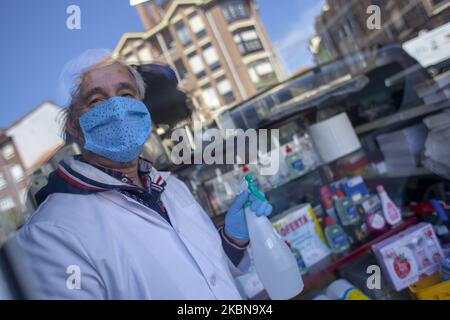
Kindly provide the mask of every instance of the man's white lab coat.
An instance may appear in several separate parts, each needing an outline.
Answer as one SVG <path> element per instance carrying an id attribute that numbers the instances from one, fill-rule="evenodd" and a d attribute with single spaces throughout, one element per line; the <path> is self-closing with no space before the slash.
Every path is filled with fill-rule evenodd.
<path id="1" fill-rule="evenodd" d="M 23 282 L 29 298 L 49 299 L 241 299 L 233 277 L 248 268 L 248 256 L 241 262 L 239 269 L 235 268 L 224 252 L 218 232 L 208 216 L 196 201 L 189 190 L 181 181 L 167 173 L 160 173 L 167 183 L 161 198 L 167 210 L 173 227 L 156 212 L 146 207 L 116 191 L 110 191 L 85 195 L 56 193 L 49 196 L 32 217 L 18 232 L 9 251 L 13 253 L 16 269 L 30 277 Z M 105 173 L 71 158 L 70 165 L 96 178 L 110 179 Z"/>

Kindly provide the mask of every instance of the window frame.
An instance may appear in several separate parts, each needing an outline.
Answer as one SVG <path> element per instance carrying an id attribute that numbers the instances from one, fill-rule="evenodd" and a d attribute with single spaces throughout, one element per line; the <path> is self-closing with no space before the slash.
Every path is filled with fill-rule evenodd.
<path id="1" fill-rule="evenodd" d="M 206 36 L 207 32 L 206 30 L 206 26 L 200 15 L 195 12 L 189 16 L 189 23 L 192 33 L 194 33 L 197 39 L 201 39 Z M 198 31 L 194 30 L 193 24 L 193 20 L 195 19 L 199 19 L 199 21 L 202 25 L 202 28 L 199 30 Z"/>
<path id="2" fill-rule="evenodd" d="M 249 19 L 251 15 L 250 10 L 246 2 L 242 0 L 227 0 L 229 1 L 224 1 L 220 4 L 222 13 L 226 22 L 230 24 L 242 20 Z"/>
<path id="3" fill-rule="evenodd" d="M 11 166 L 9 170 L 10 170 L 11 175 L 14 181 L 15 182 L 17 183 L 23 181 L 25 178 L 25 173 L 21 165 L 19 164 L 15 164 Z M 14 169 L 16 168 L 20 169 L 21 175 L 20 177 L 16 177 L 15 174 Z"/>
<path id="4" fill-rule="evenodd" d="M 224 75 L 216 80 L 217 90 L 224 101 L 227 105 L 232 103 L 236 101 L 236 97 L 235 97 L 232 85 L 229 79 L 227 79 Z M 224 82 L 224 81 L 228 82 L 230 90 L 222 92 L 220 88 L 220 84 Z"/>
<path id="5" fill-rule="evenodd" d="M 0 190 L 3 190 L 7 188 L 8 186 L 8 181 L 7 181 L 4 173 L 2 172 L 0 172 Z"/>
<path id="6" fill-rule="evenodd" d="M 2 145 L 2 150 L 1 150 L 3 158 L 6 160 L 9 160 L 15 157 L 16 155 L 16 151 L 12 143 L 8 143 L 3 146 Z M 6 155 L 5 150 L 10 150 L 13 152 L 7 154 Z"/>
<path id="7" fill-rule="evenodd" d="M 233 34 L 233 39 L 241 55 L 244 56 L 255 53 L 256 52 L 260 52 L 265 50 L 261 40 L 255 28 L 251 27 L 249 28 L 243 28 L 236 30 Z M 245 40 L 244 33 L 254 32 L 255 38 L 249 40 Z"/>
<path id="8" fill-rule="evenodd" d="M 11 210 L 17 207 L 17 205 L 14 200 L 13 197 L 9 196 L 5 196 L 5 197 L 0 198 L 0 211 L 7 212 L 5 211 Z M 4 203 L 7 202 L 8 204 L 12 204 L 9 207 L 3 208 L 3 203 Z"/>
<path id="9" fill-rule="evenodd" d="M 220 96 L 217 91 L 212 85 L 209 85 L 201 88 L 202 92 L 201 96 L 204 103 L 210 110 L 216 110 L 220 108 L 221 107 Z M 214 93 L 215 97 L 215 98 L 218 104 L 217 106 L 209 105 L 206 100 L 205 97 L 205 93 L 210 91 L 210 92 Z"/>
<path id="10" fill-rule="evenodd" d="M 213 47 L 210 43 L 202 48 L 202 54 L 205 61 L 211 71 L 214 71 L 220 68 L 221 68 L 221 66 L 219 54 L 215 47 Z M 213 50 L 217 58 L 218 59 L 210 64 L 209 59 L 206 54 L 207 50 Z"/>
<path id="11" fill-rule="evenodd" d="M 183 47 L 187 47 L 192 44 L 192 38 L 187 27 L 184 22 L 185 21 L 178 21 L 174 26 L 176 33 L 178 39 Z M 186 43 L 183 39 L 187 40 Z M 186 38 L 183 37 L 186 36 Z"/>
<path id="12" fill-rule="evenodd" d="M 193 73 L 197 78 L 198 79 L 200 79 L 206 76 L 206 67 L 204 62 L 201 56 L 195 52 L 195 53 L 192 54 L 188 56 L 188 61 L 191 69 Z M 195 69 L 193 66 L 192 59 L 194 59 L 194 58 L 198 59 L 198 62 L 200 62 L 202 66 L 202 70 L 198 70 L 198 72 L 197 73 Z"/>

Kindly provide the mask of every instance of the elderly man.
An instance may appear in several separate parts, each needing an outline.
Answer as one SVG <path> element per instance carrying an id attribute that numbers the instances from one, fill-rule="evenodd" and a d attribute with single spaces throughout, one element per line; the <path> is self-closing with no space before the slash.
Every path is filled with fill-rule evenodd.
<path id="1" fill-rule="evenodd" d="M 79 76 L 67 114 L 66 132 L 82 146 L 82 155 L 65 159 L 50 176 L 48 185 L 38 193 L 37 198 L 41 204 L 28 222 L 18 231 L 13 243 L 16 265 L 26 266 L 30 277 L 23 282 L 28 297 L 48 299 L 241 299 L 233 278 L 248 266 L 248 259 L 243 259 L 249 238 L 242 207 L 246 200 L 252 201 L 252 207 L 258 215 L 269 215 L 272 209 L 269 203 L 258 200 L 245 192 L 237 196 L 226 216 L 224 228 L 218 230 L 184 184 L 168 173 L 155 170 L 150 163 L 139 157 L 151 131 L 151 116 L 143 101 L 145 86 L 141 76 L 132 68 L 112 59 L 105 59 L 84 70 Z"/>

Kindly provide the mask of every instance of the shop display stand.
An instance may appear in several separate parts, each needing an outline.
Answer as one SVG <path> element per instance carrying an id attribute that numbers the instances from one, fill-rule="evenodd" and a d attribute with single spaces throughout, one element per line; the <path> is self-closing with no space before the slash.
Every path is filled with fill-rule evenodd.
<path id="1" fill-rule="evenodd" d="M 313 266 L 311 273 L 304 276 L 303 281 L 305 286 L 302 294 L 294 299 L 303 299 L 316 290 L 327 285 L 335 279 L 338 274 L 338 270 L 349 263 L 353 262 L 364 254 L 371 251 L 372 246 L 388 238 L 393 236 L 418 223 L 416 216 L 411 218 L 406 218 L 401 224 L 374 238 L 365 243 L 350 250 L 347 254 L 332 261 L 323 261 L 324 267 L 315 271 Z M 426 115 L 438 112 L 450 105 L 448 101 L 444 101 L 433 105 L 421 105 L 403 110 L 399 110 L 393 114 L 358 126 L 354 129 L 359 137 L 371 135 L 373 131 L 378 131 L 383 128 L 388 130 L 397 128 L 408 123 L 419 121 Z M 383 173 L 376 171 L 372 168 L 361 174 L 364 179 L 370 181 L 369 185 L 375 183 L 385 184 L 412 178 L 419 179 L 423 179 L 436 176 L 425 168 L 419 168 L 390 171 Z M 314 117 L 320 106 L 311 106 L 307 108 L 298 108 L 294 106 L 277 116 L 260 123 L 258 129 L 278 129 L 290 123 L 299 119 Z M 272 189 L 277 189 L 290 188 L 293 183 L 307 180 L 312 173 L 320 175 L 320 180 L 327 180 L 322 177 L 321 172 L 324 167 L 333 165 L 336 160 L 329 163 L 323 162 L 306 172 L 301 176 L 281 183 Z M 223 224 L 224 217 L 224 213 L 216 213 L 213 220 L 217 227 Z M 192 165 L 182 165 L 180 166 L 172 166 L 168 169 L 173 172 L 181 171 L 190 167 Z M 264 291 L 251 299 L 254 300 L 265 300 L 270 299 Z M 313 180 L 315 188 L 317 183 Z"/>

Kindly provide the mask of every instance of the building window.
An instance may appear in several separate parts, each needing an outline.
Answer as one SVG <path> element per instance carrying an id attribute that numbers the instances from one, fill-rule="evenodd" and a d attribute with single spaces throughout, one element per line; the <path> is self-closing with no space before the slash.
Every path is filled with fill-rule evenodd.
<path id="1" fill-rule="evenodd" d="M 180 41 L 183 46 L 187 46 L 191 44 L 192 42 L 191 38 L 187 29 L 182 21 L 179 21 L 175 26 L 176 32 Z"/>
<path id="2" fill-rule="evenodd" d="M 15 206 L 15 204 L 12 198 L 11 197 L 8 197 L 0 199 L 0 211 L 2 211 L 4 212 L 14 208 Z"/>
<path id="3" fill-rule="evenodd" d="M 157 36 L 154 36 L 150 38 L 149 37 L 148 42 L 152 51 L 152 56 L 156 58 L 156 59 L 160 58 L 163 54 L 163 51 L 161 46 L 157 38 Z"/>
<path id="4" fill-rule="evenodd" d="M 2 148 L 2 153 L 5 160 L 8 160 L 14 157 L 15 156 L 15 152 L 14 148 L 12 144 L 8 144 Z"/>
<path id="5" fill-rule="evenodd" d="M 186 79 L 188 75 L 188 72 L 184 64 L 182 59 L 179 59 L 174 62 L 175 66 L 175 67 L 180 78 L 179 80 L 181 81 Z"/>
<path id="6" fill-rule="evenodd" d="M 192 31 L 196 36 L 199 39 L 205 36 L 206 35 L 206 31 L 204 23 L 202 19 L 198 14 L 195 14 L 189 18 L 189 23 Z"/>
<path id="7" fill-rule="evenodd" d="M 18 182 L 24 179 L 24 173 L 22 168 L 20 164 L 19 166 L 18 164 L 11 167 L 11 173 L 13 178 L 15 182 Z"/>
<path id="8" fill-rule="evenodd" d="M 173 38 L 171 34 L 169 29 L 167 28 L 161 32 L 164 41 L 168 50 L 170 50 L 174 47 L 174 43 Z"/>
<path id="9" fill-rule="evenodd" d="M 218 97 L 214 88 L 210 86 L 209 86 L 202 89 L 202 95 L 205 105 L 212 109 L 216 109 L 220 107 L 220 102 Z"/>
<path id="10" fill-rule="evenodd" d="M 271 64 L 268 59 L 263 59 L 249 65 L 248 68 L 251 79 L 257 89 L 263 88 L 273 84 L 277 81 L 277 78 L 274 70 Z"/>
<path id="11" fill-rule="evenodd" d="M 0 190 L 2 190 L 6 188 L 7 184 L 7 182 L 6 181 L 3 173 L 0 173 Z"/>
<path id="12" fill-rule="evenodd" d="M 217 79 L 217 87 L 219 92 L 223 98 L 225 103 L 229 104 L 235 101 L 235 99 L 230 81 L 224 77 Z"/>
<path id="13" fill-rule="evenodd" d="M 220 68 L 221 65 L 220 64 L 218 55 L 216 49 L 210 45 L 209 45 L 203 48 L 203 55 L 206 62 L 211 70 L 213 71 L 219 68 Z"/>
<path id="14" fill-rule="evenodd" d="M 189 63 L 193 72 L 196 76 L 196 77 L 200 79 L 206 75 L 205 68 L 204 64 L 202 60 L 199 56 L 194 54 L 195 55 L 190 56 L 189 59 Z"/>
<path id="15" fill-rule="evenodd" d="M 248 29 L 242 29 L 235 32 L 234 36 L 234 40 L 239 49 L 240 53 L 243 55 L 247 55 L 255 52 L 263 50 L 262 44 L 254 28 Z"/>
<path id="16" fill-rule="evenodd" d="M 244 1 L 240 0 L 229 0 L 225 1 L 222 1 L 221 6 L 222 12 L 224 16 L 226 21 L 229 23 L 243 19 L 246 19 L 250 16 L 248 7 L 247 6 Z"/>

